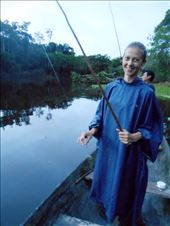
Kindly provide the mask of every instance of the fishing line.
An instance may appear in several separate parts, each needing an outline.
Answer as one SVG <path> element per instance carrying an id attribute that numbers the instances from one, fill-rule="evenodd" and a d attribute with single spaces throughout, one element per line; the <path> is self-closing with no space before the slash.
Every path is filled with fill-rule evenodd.
<path id="1" fill-rule="evenodd" d="M 117 31 L 116 26 L 116 25 L 113 12 L 112 9 L 111 2 L 110 1 L 108 2 L 111 15 L 114 29 L 115 33 L 118 46 L 120 58 L 122 58 L 121 50 L 119 40 Z"/>
<path id="2" fill-rule="evenodd" d="M 58 75 L 55 70 L 52 62 L 46 50 L 45 46 L 41 43 L 44 39 L 42 34 L 39 32 L 34 34 L 36 35 L 35 36 L 38 41 L 39 44 L 42 48 L 45 54 L 45 56 L 46 56 L 49 63 L 54 73 L 56 79 L 59 85 L 59 88 L 60 86 L 62 92 L 66 99 L 67 97 L 65 93 L 64 89 L 62 85 Z"/>
<path id="3" fill-rule="evenodd" d="M 76 40 L 82 52 L 86 63 L 91 73 L 96 79 L 96 81 L 105 100 L 106 100 L 107 106 L 108 106 L 115 121 L 120 131 L 124 131 L 123 130 L 119 122 L 117 117 L 114 112 L 110 103 L 107 96 L 106 96 L 104 91 L 98 79 L 96 74 L 93 69 L 89 61 L 81 44 L 72 27 L 65 12 L 58 1 L 59 0 L 56 0 L 56 2 L 64 16 L 66 21 Z"/>
<path id="4" fill-rule="evenodd" d="M 52 63 L 51 59 L 50 59 L 45 47 L 44 46 L 43 44 L 42 47 L 44 51 L 50 65 L 54 73 L 55 77 L 56 78 L 59 85 L 64 95 L 65 95 L 66 97 L 65 92 L 62 85 L 58 75 L 57 74 Z"/>

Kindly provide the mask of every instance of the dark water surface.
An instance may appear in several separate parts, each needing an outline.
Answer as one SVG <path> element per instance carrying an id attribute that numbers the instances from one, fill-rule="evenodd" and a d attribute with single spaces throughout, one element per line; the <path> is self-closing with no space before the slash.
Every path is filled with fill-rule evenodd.
<path id="1" fill-rule="evenodd" d="M 48 107 L 40 109 L 44 112 L 41 116 L 37 117 L 35 112 L 30 118 L 30 124 L 19 126 L 15 125 L 11 126 L 6 126 L 1 132 L 1 137 L 2 141 L 1 145 L 2 149 L 1 158 L 2 163 L 1 166 L 2 206 L 2 226 L 10 226 L 19 225 L 30 212 L 32 212 L 37 205 L 52 192 L 53 189 L 90 153 L 96 148 L 94 142 L 83 148 L 76 143 L 76 139 L 80 132 L 87 128 L 89 117 L 90 119 L 97 103 L 93 101 L 81 98 L 77 100 L 75 99 L 70 107 L 64 110 L 60 109 L 51 110 L 52 117 L 51 120 L 47 120 Z"/>
<path id="2" fill-rule="evenodd" d="M 75 142 L 81 131 L 88 129 L 88 124 L 92 117 L 96 109 L 98 102 L 98 92 L 86 89 L 73 89 L 66 87 L 67 92 L 63 95 L 58 87 L 47 83 L 43 86 L 28 85 L 17 87 L 7 84 L 3 86 L 3 96 L 1 106 L 1 226 L 15 226 L 21 224 L 24 220 L 54 189 L 73 169 L 95 149 L 95 142 L 94 138 L 87 146 L 82 147 Z M 170 131 L 168 118 L 169 114 L 167 109 L 170 109 L 170 102 L 164 101 L 159 101 L 163 110 L 166 123 L 166 136 L 170 138 Z"/>
<path id="3" fill-rule="evenodd" d="M 1 203 L 1 226 L 15 226 L 20 224 L 54 189 L 75 167 L 95 149 L 95 140 L 83 148 L 75 142 L 80 133 L 88 128 L 88 124 L 94 113 L 97 105 L 97 101 L 89 99 L 86 97 L 75 96 L 71 93 L 67 93 L 68 97 L 63 98 L 59 91 L 54 87 L 49 86 L 43 87 L 37 87 L 26 85 L 24 89 L 11 87 L 4 88 L 5 97 L 2 99 L 1 114 Z"/>

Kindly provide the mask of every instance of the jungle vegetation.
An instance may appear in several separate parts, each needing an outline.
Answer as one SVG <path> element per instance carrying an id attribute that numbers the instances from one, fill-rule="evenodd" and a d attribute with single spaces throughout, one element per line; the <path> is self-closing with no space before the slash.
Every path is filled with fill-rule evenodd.
<path id="1" fill-rule="evenodd" d="M 83 56 L 76 56 L 73 48 L 66 43 L 62 44 L 49 41 L 48 43 L 44 43 L 44 34 L 37 33 L 34 37 L 28 31 L 30 23 L 25 21 L 20 24 L 16 22 L 9 23 L 9 20 L 0 21 L 1 55 L 1 60 L 0 64 L 1 68 L 1 80 L 14 80 L 21 79 L 25 77 L 29 77 L 34 80 L 38 79 L 42 74 L 46 75 L 52 73 L 51 67 L 43 50 L 44 47 L 54 67 L 55 71 L 61 75 L 66 74 L 75 81 L 79 80 L 81 75 L 89 75 L 90 73 Z M 148 59 L 145 67 L 155 72 L 156 76 L 156 82 L 161 82 L 170 81 L 169 70 L 170 72 L 170 10 L 168 10 L 165 15 L 164 19 L 157 25 L 152 36 L 148 38 L 149 45 L 148 46 Z M 122 75 L 121 62 L 121 58 L 111 59 L 108 55 L 95 54 L 97 55 L 87 56 L 94 70 L 99 76 L 100 80 L 105 78 L 103 77 L 112 78 Z M 50 40 L 53 32 L 49 29 L 46 33 Z"/>

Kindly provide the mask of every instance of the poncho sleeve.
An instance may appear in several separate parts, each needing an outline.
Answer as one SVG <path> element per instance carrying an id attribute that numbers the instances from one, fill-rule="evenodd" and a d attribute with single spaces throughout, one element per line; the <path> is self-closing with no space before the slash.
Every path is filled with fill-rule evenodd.
<path id="1" fill-rule="evenodd" d="M 89 130 L 93 128 L 98 128 L 98 133 L 94 135 L 97 139 L 99 139 L 102 131 L 103 125 L 103 119 L 104 113 L 106 106 L 106 102 L 104 97 L 102 95 L 102 97 L 98 105 L 95 115 L 89 125 Z M 116 85 L 114 84 L 116 83 L 112 82 L 108 84 L 107 84 L 104 91 L 106 96 L 109 98 L 109 93 L 110 95 L 111 89 Z"/>
<path id="2" fill-rule="evenodd" d="M 94 135 L 95 137 L 99 139 L 99 137 L 100 137 L 103 126 L 103 116 L 102 112 L 103 114 L 104 104 L 104 99 L 102 96 L 102 99 L 100 101 L 96 111 L 95 115 L 89 125 L 89 130 L 93 128 L 98 128 L 98 133 Z"/>
<path id="3" fill-rule="evenodd" d="M 147 96 L 143 109 L 142 118 L 144 118 L 143 123 L 139 125 L 138 132 L 139 130 L 142 134 L 142 137 L 141 142 L 142 150 L 147 157 L 148 158 L 153 162 L 155 161 L 158 153 L 158 149 L 161 142 L 163 138 L 163 122 L 162 115 L 160 110 L 159 105 L 155 96 L 153 92 L 151 94 Z"/>

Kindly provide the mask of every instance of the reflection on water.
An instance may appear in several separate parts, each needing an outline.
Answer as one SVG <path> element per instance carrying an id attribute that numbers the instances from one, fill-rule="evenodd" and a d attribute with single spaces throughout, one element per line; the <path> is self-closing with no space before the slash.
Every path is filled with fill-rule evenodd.
<path id="1" fill-rule="evenodd" d="M 47 82 L 43 85 L 27 84 L 17 87 L 16 84 L 3 84 L 0 93 L 2 97 L 1 104 L 1 127 L 5 127 L 7 125 L 11 125 L 15 124 L 20 126 L 24 124 L 30 124 L 30 116 L 32 116 L 34 111 L 38 117 L 44 113 L 42 109 L 44 107 L 48 107 L 48 115 L 46 116 L 49 121 L 52 117 L 50 111 L 53 109 L 60 109 L 58 108 L 64 109 L 68 108 L 71 104 L 74 98 L 84 97 L 89 99 L 98 100 L 99 96 L 99 93 L 93 90 L 88 89 L 88 87 L 84 88 L 79 87 L 75 87 L 72 89 L 68 86 L 65 87 L 65 94 L 63 95 L 60 88 L 55 81 L 50 81 L 52 82 Z"/>
<path id="2" fill-rule="evenodd" d="M 34 209 L 44 199 L 48 196 L 51 192 L 66 176 L 70 172 L 90 153 L 95 149 L 95 139 L 86 147 L 83 148 L 76 144 L 76 139 L 80 132 L 86 128 L 95 111 L 100 95 L 97 90 L 93 90 L 88 87 L 82 87 L 78 86 L 74 88 L 67 84 L 65 87 L 65 96 L 55 82 L 56 81 L 46 82 L 43 86 L 32 84 L 25 84 L 25 86 L 17 86 L 13 84 L 3 84 L 1 91 L 2 100 L 1 101 L 1 124 L 2 150 L 1 157 L 2 163 L 1 167 L 2 171 L 2 182 L 1 186 L 2 192 L 2 203 L 1 207 L 2 215 L 2 226 L 15 226 L 22 222 Z M 170 102 L 166 101 L 160 101 L 161 107 L 163 109 L 166 126 L 166 136 L 170 138 L 170 128 L 168 120 L 169 114 L 168 109 L 170 109 Z M 169 169 L 167 165 L 164 165 L 164 171 Z"/>
<path id="3" fill-rule="evenodd" d="M 67 97 L 62 94 L 58 86 L 55 82 L 46 82 L 43 86 L 31 84 L 26 84 L 23 86 L 16 87 L 16 85 L 12 84 L 3 84 L 1 92 L 3 97 L 1 103 L 2 116 L 1 119 L 1 126 L 3 127 L 7 125 L 12 125 L 14 124 L 19 125 L 26 124 L 30 124 L 30 117 L 34 112 L 38 117 L 43 114 L 42 108 L 48 106 L 49 110 L 52 109 L 60 108 L 64 109 L 68 107 L 72 103 L 73 97 L 69 95 Z"/>
<path id="4" fill-rule="evenodd" d="M 2 196 L 1 200 L 2 226 L 12 226 L 19 225 L 53 190 L 83 159 L 95 149 L 95 139 L 87 147 L 82 147 L 76 143 L 77 136 L 87 127 L 89 120 L 93 115 L 98 102 L 85 98 L 76 98 L 75 94 L 78 90 L 71 90 L 67 86 L 65 97 L 62 96 L 60 90 L 52 84 L 48 83 L 43 86 L 27 85 L 17 88 L 13 85 L 4 85 L 1 91 L 3 95 L 1 106 L 1 135 L 2 141 L 1 146 L 2 150 L 1 157 L 2 164 L 1 165 L 1 188 Z"/>
<path id="5" fill-rule="evenodd" d="M 72 87 L 67 84 L 64 89 L 65 93 L 61 92 L 61 88 L 58 85 L 55 80 L 53 81 L 47 81 L 44 85 L 26 84 L 21 86 L 14 84 L 3 84 L 0 93 L 3 97 L 1 100 L 1 116 L 0 120 L 1 124 L 1 127 L 5 127 L 7 125 L 11 125 L 15 124 L 20 126 L 24 124 L 29 126 L 30 122 L 30 116 L 32 116 L 34 111 L 38 118 L 44 113 L 42 109 L 44 107 L 48 107 L 48 111 L 46 117 L 49 121 L 52 117 L 52 114 L 49 112 L 53 109 L 57 109 L 61 108 L 64 109 L 68 108 L 71 104 L 74 98 L 84 97 L 89 99 L 98 100 L 101 96 L 100 92 L 94 89 L 90 89 L 90 87 L 80 87 L 80 85 Z M 162 110 L 164 118 L 164 133 L 169 143 L 170 143 L 170 117 L 169 113 L 170 105 L 170 101 L 162 99 L 158 100 Z"/>
<path id="6" fill-rule="evenodd" d="M 1 183 L 2 200 L 2 216 L 3 226 L 12 226 L 19 225 L 40 203 L 44 199 L 50 194 L 57 185 L 59 183 L 89 154 L 95 149 L 95 139 L 88 146 L 82 147 L 76 143 L 77 136 L 87 127 L 89 119 L 92 115 L 96 107 L 96 102 L 82 98 L 83 99 L 74 100 L 71 106 L 66 109 L 55 109 L 51 110 L 52 117 L 49 121 L 46 117 L 48 114 L 48 108 L 46 107 L 41 109 L 43 113 L 37 117 L 36 110 L 30 118 L 31 125 L 17 126 L 19 125 L 7 126 L 1 131 L 2 141 L 1 145 L 2 149 L 1 158 L 2 162 L 1 166 L 2 172 Z M 83 109 L 85 106 L 83 113 L 79 108 Z"/>

